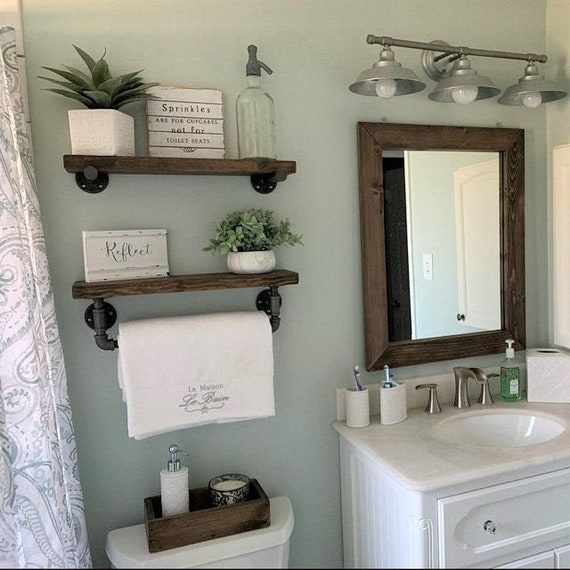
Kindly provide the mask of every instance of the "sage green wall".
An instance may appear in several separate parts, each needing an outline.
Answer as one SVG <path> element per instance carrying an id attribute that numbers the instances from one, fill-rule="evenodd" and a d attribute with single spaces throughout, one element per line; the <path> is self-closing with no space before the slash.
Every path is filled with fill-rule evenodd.
<path id="1" fill-rule="evenodd" d="M 347 88 L 359 72 L 376 61 L 380 49 L 365 43 L 367 33 L 426 41 L 437 39 L 478 48 L 544 53 L 546 1 L 540 0 L 124 0 L 22 0 L 37 178 L 56 303 L 66 359 L 90 539 L 95 565 L 105 567 L 104 542 L 108 530 L 143 521 L 143 498 L 159 492 L 159 476 L 170 441 L 189 451 L 190 485 L 203 486 L 211 476 L 234 469 L 257 477 L 270 496 L 285 495 L 292 499 L 296 518 L 290 560 L 294 567 L 341 567 L 342 551 L 337 439 L 329 424 L 335 418 L 335 389 L 350 382 L 352 365 L 363 361 L 356 139 L 356 121 L 380 121 L 526 128 L 526 230 L 528 345 L 546 343 L 548 331 L 546 241 L 546 111 L 503 107 L 490 100 L 466 106 L 438 104 L 427 100 L 427 92 L 388 101 L 352 95 Z M 303 233 L 306 246 L 279 250 L 279 266 L 299 271 L 300 285 L 283 287 L 282 326 L 274 338 L 276 417 L 227 425 L 204 426 L 135 442 L 126 436 L 126 412 L 116 380 L 116 354 L 97 349 L 82 316 L 87 303 L 71 299 L 71 283 L 83 277 L 81 230 L 168 227 L 170 267 L 173 273 L 224 271 L 224 259 L 201 252 L 216 221 L 229 211 L 244 207 L 267 207 L 292 220 L 295 230 Z M 279 158 L 297 160 L 297 173 L 266 197 L 253 192 L 246 178 L 167 176 L 112 176 L 109 189 L 97 196 L 80 192 L 62 166 L 62 155 L 69 152 L 66 115 L 69 101 L 42 90 L 45 84 L 37 79 L 41 65 L 78 64 L 71 46 L 74 42 L 95 55 L 105 48 L 114 73 L 144 68 L 144 79 L 168 85 L 217 88 L 224 91 L 228 157 L 236 157 L 235 98 L 243 87 L 247 44 L 258 44 L 260 58 L 276 71 L 263 82 L 276 99 Z M 256 290 L 239 290 L 117 298 L 113 301 L 121 319 L 253 309 Z M 474 64 L 502 88 L 517 80 L 524 68 L 519 62 L 474 58 Z M 452 370 L 453 361 L 396 370 L 397 379 Z M 419 51 L 398 49 L 397 59 L 420 72 Z M 144 149 L 144 119 L 138 112 L 139 152 Z M 467 360 L 473 365 L 493 365 L 500 356 Z M 364 381 L 377 381 L 377 374 L 367 374 Z"/>

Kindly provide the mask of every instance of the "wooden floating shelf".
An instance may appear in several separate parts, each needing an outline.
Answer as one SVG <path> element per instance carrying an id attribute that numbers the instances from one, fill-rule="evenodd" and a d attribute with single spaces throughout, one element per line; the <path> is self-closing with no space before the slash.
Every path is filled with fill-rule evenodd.
<path id="1" fill-rule="evenodd" d="M 212 290 L 255 287 L 278 287 L 283 285 L 296 284 L 300 281 L 298 273 L 289 270 L 279 269 L 268 273 L 240 275 L 228 273 L 195 274 L 141 279 L 95 282 L 76 281 L 72 287 L 72 295 L 74 299 L 91 299 L 121 296 Z"/>
<path id="2" fill-rule="evenodd" d="M 65 170 L 71 173 L 82 172 L 87 166 L 92 166 L 103 172 L 110 174 L 183 174 L 206 175 L 244 175 L 277 173 L 285 176 L 296 172 L 296 162 L 266 159 L 201 159 L 157 157 L 96 156 L 81 155 L 64 155 L 63 160 Z"/>
<path id="3" fill-rule="evenodd" d="M 270 159 L 202 159 L 163 157 L 138 157 L 116 156 L 80 155 L 63 155 L 63 163 L 65 171 L 76 174 L 76 182 L 81 189 L 89 193 L 98 193 L 105 189 L 108 183 L 108 174 L 153 174 L 250 176 L 254 189 L 261 193 L 268 193 L 275 189 L 277 183 L 286 180 L 287 176 L 296 172 L 296 162 Z"/>
<path id="4" fill-rule="evenodd" d="M 273 333 L 279 328 L 280 318 L 281 298 L 278 291 L 279 286 L 299 283 L 298 273 L 280 269 L 268 273 L 240 275 L 229 273 L 198 274 L 89 283 L 82 281 L 75 282 L 72 287 L 72 298 L 77 299 L 92 299 L 84 314 L 84 319 L 87 325 L 95 331 L 95 341 L 98 347 L 104 350 L 113 350 L 119 347 L 117 340 L 108 337 L 107 330 L 115 324 L 117 317 L 116 309 L 104 300 L 107 297 L 198 291 L 255 287 L 266 287 L 256 297 L 256 308 L 268 315 Z"/>

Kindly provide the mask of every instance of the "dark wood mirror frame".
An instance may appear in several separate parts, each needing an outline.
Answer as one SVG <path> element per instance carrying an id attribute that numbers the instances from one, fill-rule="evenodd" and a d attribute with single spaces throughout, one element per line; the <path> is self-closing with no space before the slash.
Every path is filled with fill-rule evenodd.
<path id="1" fill-rule="evenodd" d="M 357 127 L 361 234 L 361 250 L 366 370 L 380 370 L 384 364 L 395 367 L 504 352 L 506 347 L 505 340 L 511 338 L 515 340 L 514 348 L 518 350 L 525 348 L 525 261 L 524 224 L 524 130 L 517 129 L 442 126 L 359 122 Z M 382 155 L 384 149 L 483 151 L 499 153 L 501 188 L 500 192 L 501 248 L 500 254 L 501 276 L 501 330 L 406 341 L 390 342 L 388 336 L 387 289 L 384 229 Z"/>

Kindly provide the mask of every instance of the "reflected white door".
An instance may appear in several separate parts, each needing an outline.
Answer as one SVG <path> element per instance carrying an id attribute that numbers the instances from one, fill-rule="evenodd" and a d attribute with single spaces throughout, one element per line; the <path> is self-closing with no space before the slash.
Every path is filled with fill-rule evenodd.
<path id="1" fill-rule="evenodd" d="M 464 324 L 484 330 L 496 330 L 501 328 L 500 283 L 500 249 L 499 196 L 500 192 L 499 173 L 499 160 L 495 160 L 461 168 L 454 172 L 455 196 L 455 210 L 458 270 L 458 288 L 459 296 L 458 319 Z"/>

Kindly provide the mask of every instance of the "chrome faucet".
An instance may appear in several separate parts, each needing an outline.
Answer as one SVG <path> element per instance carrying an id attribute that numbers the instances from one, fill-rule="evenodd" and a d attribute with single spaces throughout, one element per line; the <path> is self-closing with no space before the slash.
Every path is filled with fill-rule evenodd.
<path id="1" fill-rule="evenodd" d="M 454 367 L 455 385 L 455 396 L 453 406 L 459 408 L 470 408 L 470 403 L 468 391 L 468 380 L 471 378 L 477 381 L 477 377 L 475 373 L 471 368 L 463 367 Z"/>
<path id="2" fill-rule="evenodd" d="M 494 403 L 489 387 L 489 379 L 500 376 L 497 374 L 491 374 L 487 375 L 481 368 L 454 367 L 455 385 L 455 393 L 454 406 L 460 408 L 466 408 L 470 407 L 470 403 L 468 391 L 468 379 L 473 378 L 477 383 L 481 385 L 481 389 L 478 402 L 484 405 L 489 405 Z"/>

